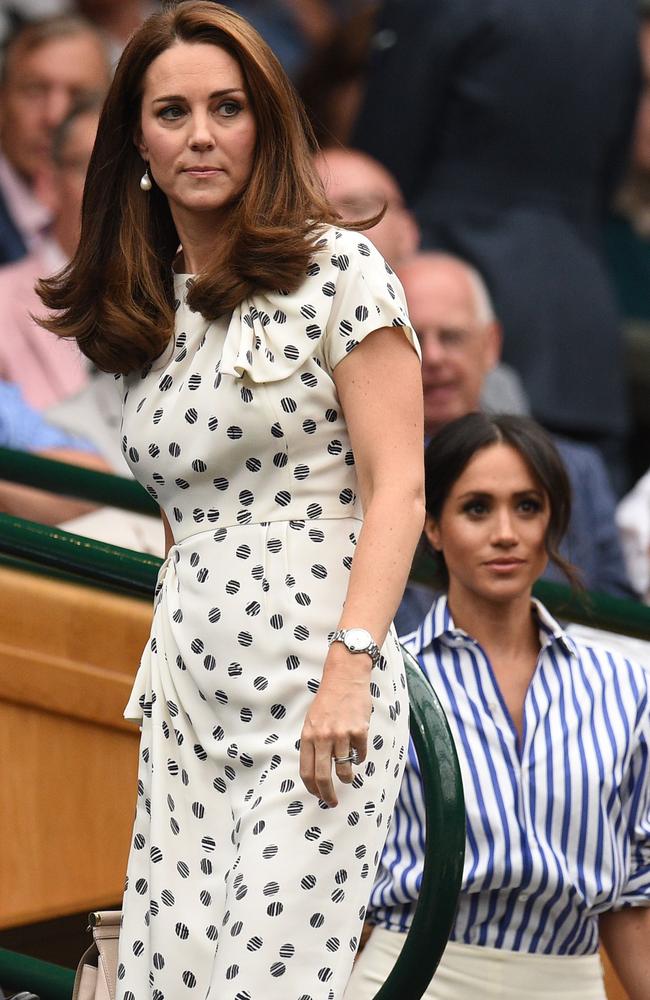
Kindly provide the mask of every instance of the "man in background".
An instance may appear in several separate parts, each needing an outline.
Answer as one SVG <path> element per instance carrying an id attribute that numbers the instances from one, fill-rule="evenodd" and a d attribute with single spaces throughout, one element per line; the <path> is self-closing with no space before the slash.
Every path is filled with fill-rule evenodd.
<path id="1" fill-rule="evenodd" d="M 42 202 L 38 184 L 40 172 L 51 155 L 53 134 L 74 103 L 91 95 L 101 95 L 107 88 L 111 73 L 100 35 L 82 17 L 62 14 L 20 27 L 6 42 L 0 69 L 0 264 L 19 259 L 36 247 L 51 221 L 50 209 Z"/>
<path id="2" fill-rule="evenodd" d="M 62 269 L 73 255 L 78 243 L 84 180 L 96 133 L 101 104 L 99 97 L 87 97 L 72 108 L 54 132 L 50 159 L 38 170 L 40 190 L 52 219 L 51 227 L 35 248 L 21 260 L 0 268 L 0 377 L 19 386 L 27 402 L 40 410 L 52 406 L 80 390 L 88 381 L 88 367 L 75 342 L 62 340 L 42 328 L 34 318 L 43 315 L 45 310 L 35 290 L 35 282 Z"/>

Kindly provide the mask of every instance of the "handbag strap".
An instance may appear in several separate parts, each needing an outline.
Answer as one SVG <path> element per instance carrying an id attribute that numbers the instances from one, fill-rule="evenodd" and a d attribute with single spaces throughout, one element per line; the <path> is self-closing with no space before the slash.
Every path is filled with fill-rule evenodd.
<path id="1" fill-rule="evenodd" d="M 97 911 L 89 914 L 89 930 L 92 930 L 93 942 L 83 955 L 78 967 L 73 993 L 72 1000 L 115 1000 L 116 994 L 119 935 L 121 923 L 121 911 Z"/>
<path id="2" fill-rule="evenodd" d="M 99 911 L 89 915 L 93 936 L 98 952 L 98 978 L 96 1000 L 115 1000 L 116 996 L 119 933 L 121 924 L 121 911 Z"/>

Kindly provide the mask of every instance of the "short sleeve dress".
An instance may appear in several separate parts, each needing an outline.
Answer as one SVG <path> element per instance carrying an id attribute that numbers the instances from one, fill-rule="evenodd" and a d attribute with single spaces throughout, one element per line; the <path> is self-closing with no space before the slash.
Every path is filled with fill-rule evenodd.
<path id="1" fill-rule="evenodd" d="M 142 725 L 136 816 L 125 891 L 118 974 L 118 1000 L 177 1000 L 184 997 L 218 1000 L 337 1000 L 343 995 L 401 777 L 408 738 L 408 704 L 400 651 L 392 628 L 371 677 L 372 710 L 368 757 L 349 786 L 338 785 L 339 805 L 332 810 L 307 793 L 299 777 L 299 738 L 307 708 L 317 692 L 330 637 L 340 617 L 362 520 L 352 447 L 331 372 L 362 339 L 381 327 L 394 327 L 417 348 L 398 280 L 369 241 L 357 233 L 325 228 L 298 291 L 254 294 L 223 319 L 209 322 L 185 304 L 188 276 L 176 276 L 177 307 L 175 336 L 161 360 L 124 380 L 123 451 L 134 474 L 165 511 L 175 539 L 159 575 L 152 628 L 125 714 Z"/>

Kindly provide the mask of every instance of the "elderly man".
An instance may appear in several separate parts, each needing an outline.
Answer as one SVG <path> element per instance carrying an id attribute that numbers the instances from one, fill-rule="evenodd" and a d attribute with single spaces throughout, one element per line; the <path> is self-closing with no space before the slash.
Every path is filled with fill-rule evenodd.
<path id="1" fill-rule="evenodd" d="M 86 169 L 93 147 L 100 110 L 100 99 L 89 97 L 72 108 L 54 132 L 50 164 L 39 169 L 40 187 L 53 219 L 49 235 L 22 260 L 0 267 L 0 313 L 2 320 L 0 343 L 0 378 L 19 385 L 27 402 L 40 410 L 52 406 L 80 390 L 88 381 L 88 368 L 75 342 L 61 340 L 38 325 L 33 316 L 41 316 L 45 311 L 34 287 L 39 278 L 47 277 L 64 267 L 76 250 L 79 234 L 82 195 Z"/>
<path id="2" fill-rule="evenodd" d="M 500 359 L 501 335 L 484 283 L 477 273 L 461 260 L 445 254 L 423 253 L 412 258 L 398 270 L 408 302 L 410 316 L 422 345 L 425 431 L 429 438 L 444 424 L 485 404 L 482 393 L 486 377 Z M 615 525 L 615 499 L 602 461 L 595 449 L 557 437 L 555 441 L 567 468 L 573 489 L 573 515 L 561 552 L 581 570 L 587 589 L 624 597 L 634 596 L 626 576 L 621 548 Z M 410 585 L 396 617 L 398 634 L 406 634 L 418 626 L 432 602 L 428 589 Z M 548 568 L 544 578 L 563 580 L 556 569 Z M 498 402 L 492 408 L 502 410 Z"/>
<path id="3" fill-rule="evenodd" d="M 90 94 L 100 94 L 108 87 L 110 73 L 107 58 L 100 36 L 84 19 L 71 15 L 60 15 L 22 26 L 6 43 L 0 73 L 0 264 L 19 259 L 36 246 L 51 220 L 50 210 L 41 202 L 38 187 L 39 172 L 51 154 L 53 133 L 69 111 L 72 104 Z"/>

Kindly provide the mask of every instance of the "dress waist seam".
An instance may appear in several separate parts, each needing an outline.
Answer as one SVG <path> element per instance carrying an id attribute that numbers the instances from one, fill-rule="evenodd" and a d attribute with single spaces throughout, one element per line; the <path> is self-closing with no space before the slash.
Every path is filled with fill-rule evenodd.
<path id="1" fill-rule="evenodd" d="M 236 520 L 228 523 L 220 521 L 212 524 L 207 528 L 201 529 L 183 537 L 174 539 L 174 545 L 178 546 L 205 535 L 213 535 L 221 529 L 263 527 L 278 524 L 294 524 L 299 523 L 316 527 L 324 522 L 337 521 L 355 521 L 363 524 L 363 517 L 358 513 L 347 513 L 345 514 L 325 514 L 317 518 L 299 517 L 266 518 L 262 520 L 241 522 Z"/>

